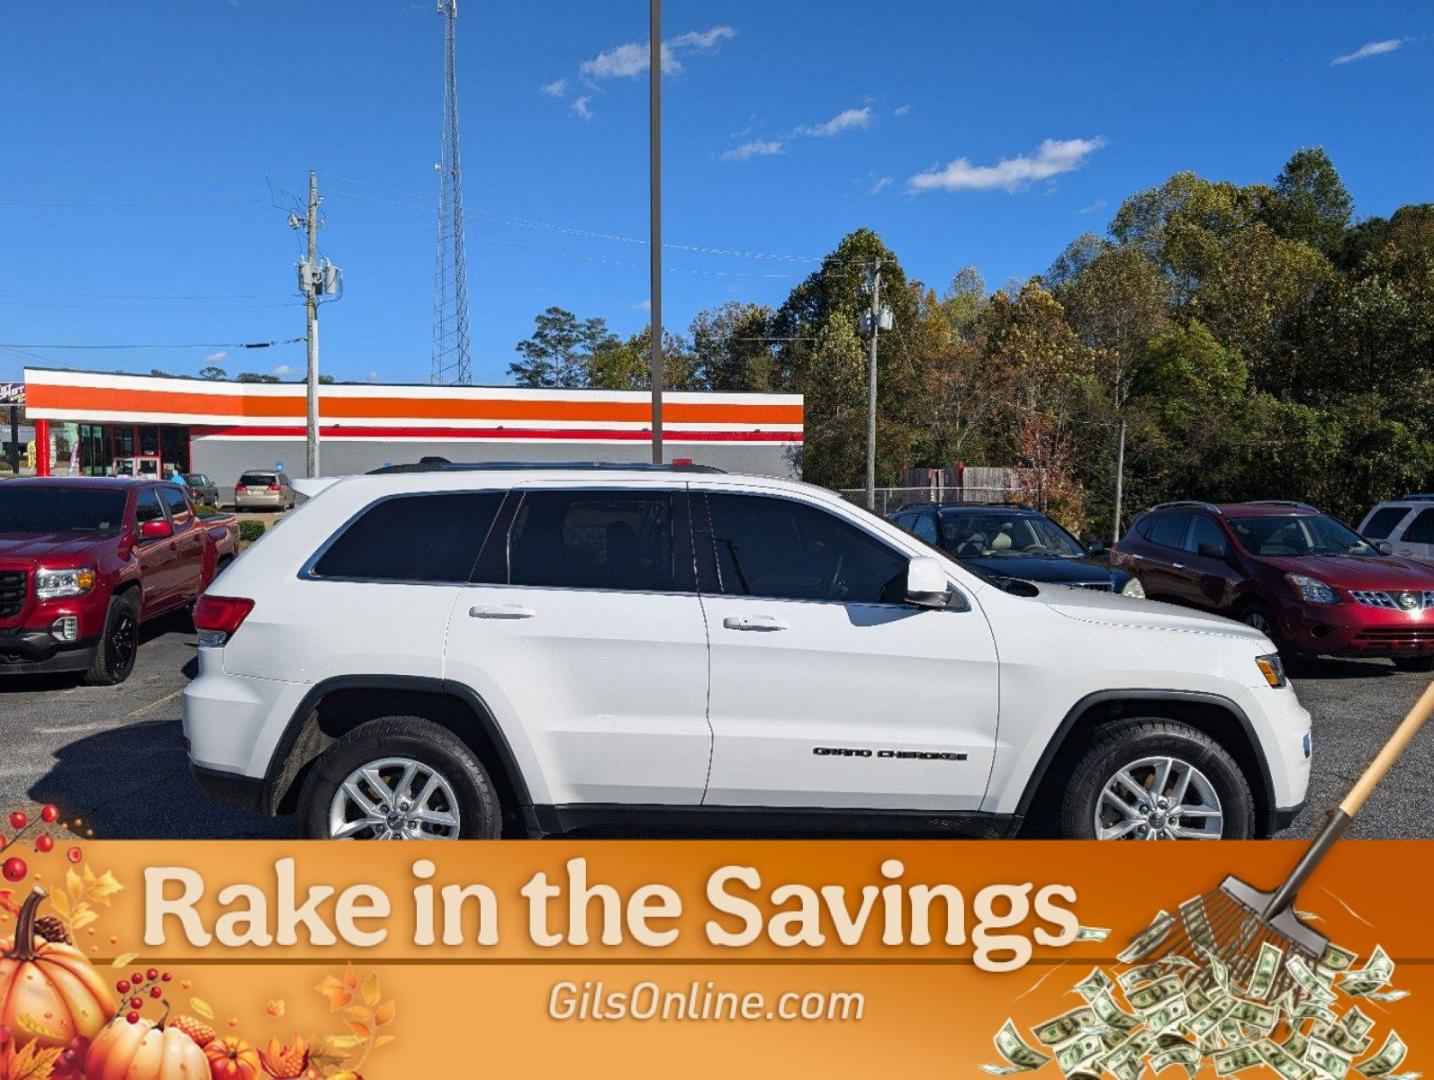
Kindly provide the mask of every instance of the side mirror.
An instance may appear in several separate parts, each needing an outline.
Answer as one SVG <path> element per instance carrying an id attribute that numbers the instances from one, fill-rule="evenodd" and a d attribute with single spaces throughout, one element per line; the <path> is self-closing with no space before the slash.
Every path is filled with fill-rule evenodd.
<path id="1" fill-rule="evenodd" d="M 1382 555 L 1392 555 L 1394 551 L 1393 544 L 1388 541 L 1379 541 L 1374 544 L 1377 551 Z"/>
<path id="2" fill-rule="evenodd" d="M 919 606 L 937 608 L 947 606 L 950 596 L 947 574 L 939 561 L 933 557 L 919 556 L 909 560 L 906 583 L 906 598 L 908 602 Z"/>
<path id="3" fill-rule="evenodd" d="M 141 540 L 149 541 L 165 539 L 173 536 L 173 528 L 167 520 L 158 519 L 142 522 L 139 531 Z"/>
<path id="4" fill-rule="evenodd" d="M 1095 556 L 1100 556 L 1104 554 L 1106 550 L 1104 542 L 1099 539 L 1088 539 L 1085 544 L 1088 554 Z"/>
<path id="5" fill-rule="evenodd" d="M 1225 546 L 1211 541 L 1200 541 L 1197 545 L 1197 554 L 1203 557 L 1215 559 L 1225 559 L 1228 555 L 1228 551 Z"/>

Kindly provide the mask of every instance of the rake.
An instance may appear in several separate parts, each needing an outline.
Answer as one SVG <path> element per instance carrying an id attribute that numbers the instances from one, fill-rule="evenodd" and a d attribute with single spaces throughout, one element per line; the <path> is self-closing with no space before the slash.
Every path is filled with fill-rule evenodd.
<path id="1" fill-rule="evenodd" d="M 1434 684 L 1433 680 L 1328 820 L 1281 885 L 1272 891 L 1261 890 L 1232 875 L 1227 877 L 1216 890 L 1182 903 L 1178 916 L 1168 916 L 1142 933 L 1136 940 L 1147 939 L 1137 958 L 1150 961 L 1179 957 L 1196 962 L 1198 973 L 1189 981 L 1208 984 L 1216 982 L 1206 961 L 1213 956 L 1226 967 L 1231 985 L 1248 986 L 1265 943 L 1281 950 L 1279 968 L 1262 999 L 1273 1002 L 1290 989 L 1300 998 L 1305 991 L 1288 969 L 1288 958 L 1299 955 L 1312 973 L 1330 944 L 1328 938 L 1299 919 L 1293 907 L 1298 893 L 1339 838 L 1345 833 L 1376 786 L 1388 772 L 1434 710 Z"/>

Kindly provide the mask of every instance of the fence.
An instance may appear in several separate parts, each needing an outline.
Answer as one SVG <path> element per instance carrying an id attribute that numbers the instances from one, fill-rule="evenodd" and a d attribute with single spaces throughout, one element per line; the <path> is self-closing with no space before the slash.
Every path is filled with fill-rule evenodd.
<path id="1" fill-rule="evenodd" d="M 1022 490 L 1004 487 L 975 487 L 967 486 L 935 490 L 929 486 L 909 487 L 883 487 L 875 489 L 875 512 L 884 517 L 894 513 L 903 506 L 914 504 L 954 505 L 988 503 L 1012 503 L 1024 501 Z M 851 502 L 862 506 L 866 506 L 866 493 L 864 488 L 837 489 L 838 493 Z"/>

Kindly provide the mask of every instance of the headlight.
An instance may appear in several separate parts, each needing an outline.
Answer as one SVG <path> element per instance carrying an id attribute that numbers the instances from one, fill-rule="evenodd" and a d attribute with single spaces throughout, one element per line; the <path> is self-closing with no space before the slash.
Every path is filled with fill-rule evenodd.
<path id="1" fill-rule="evenodd" d="M 54 599 L 81 595 L 89 592 L 95 586 L 96 576 L 94 568 L 90 567 L 74 569 L 51 569 L 42 567 L 35 573 L 36 597 L 41 600 Z"/>
<path id="2" fill-rule="evenodd" d="M 1318 579 L 1299 574 L 1286 574 L 1286 579 L 1299 593 L 1302 599 L 1308 602 L 1322 604 L 1333 604 L 1339 602 L 1339 598 L 1333 588 Z"/>
<path id="3" fill-rule="evenodd" d="M 1132 576 L 1120 591 L 1122 595 L 1135 598 L 1146 598 L 1146 593 L 1141 583 L 1137 577 Z"/>
<path id="4" fill-rule="evenodd" d="M 1279 688 L 1287 685 L 1287 680 L 1281 659 L 1277 654 L 1269 654 L 1256 657 L 1256 663 L 1269 685 L 1274 688 Z"/>

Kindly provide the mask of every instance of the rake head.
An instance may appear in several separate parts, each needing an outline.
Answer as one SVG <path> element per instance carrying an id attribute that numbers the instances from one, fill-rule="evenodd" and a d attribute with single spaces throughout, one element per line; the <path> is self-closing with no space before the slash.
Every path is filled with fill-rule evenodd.
<path id="1" fill-rule="evenodd" d="M 1231 875 L 1216 890 L 1183 903 L 1167 937 L 1150 954 L 1151 961 L 1179 957 L 1196 965 L 1186 969 L 1189 984 L 1212 986 L 1220 982 L 1212 956 L 1226 971 L 1230 992 L 1273 1002 L 1291 990 L 1297 998 L 1304 996 L 1304 990 L 1288 971 L 1288 959 L 1298 955 L 1312 972 L 1329 943 L 1328 938 L 1300 921 L 1288 905 L 1268 915 L 1275 891 L 1262 891 Z M 1278 966 L 1266 988 L 1258 987 L 1250 994 L 1265 944 L 1280 950 Z"/>

